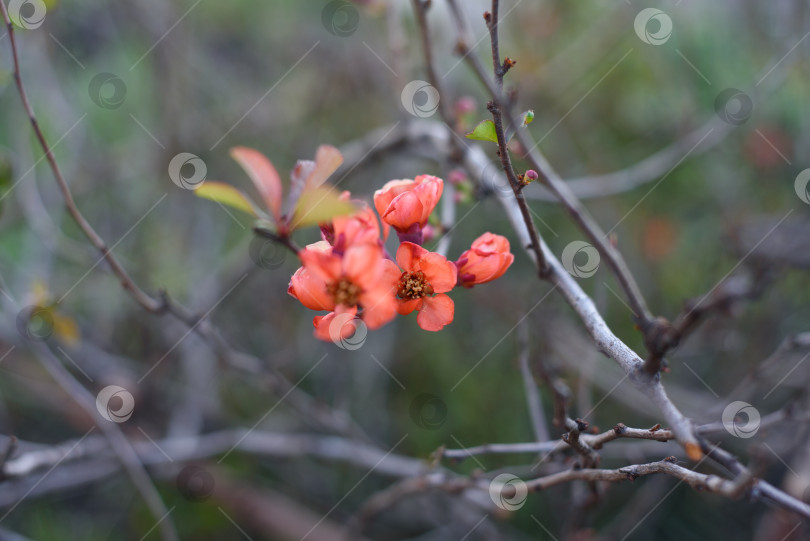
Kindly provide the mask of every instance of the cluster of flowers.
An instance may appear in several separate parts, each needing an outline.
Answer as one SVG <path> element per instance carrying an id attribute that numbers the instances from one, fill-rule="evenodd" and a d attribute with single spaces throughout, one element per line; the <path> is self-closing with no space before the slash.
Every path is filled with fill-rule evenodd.
<path id="1" fill-rule="evenodd" d="M 355 332 L 356 326 L 333 323 L 359 319 L 369 329 L 376 329 L 392 320 L 397 314 L 406 315 L 416 311 L 418 325 L 426 331 L 438 331 L 454 320 L 454 303 L 447 293 L 457 286 L 468 287 L 492 281 L 502 276 L 515 259 L 505 237 L 487 232 L 481 235 L 455 262 L 422 247 L 429 218 L 441 197 L 444 185 L 442 179 L 431 175 L 421 175 L 412 180 L 392 180 L 374 193 L 374 205 L 380 221 L 368 204 L 358 202 L 360 208 L 352 214 L 336 217 L 321 226 L 322 240 L 307 246 L 298 253 L 302 266 L 293 274 L 287 291 L 309 309 L 330 313 L 314 317 L 315 336 L 321 340 L 341 341 Z M 394 257 L 390 256 L 384 247 L 392 227 L 401 241 Z M 340 199 L 349 200 L 350 194 L 344 191 Z"/>

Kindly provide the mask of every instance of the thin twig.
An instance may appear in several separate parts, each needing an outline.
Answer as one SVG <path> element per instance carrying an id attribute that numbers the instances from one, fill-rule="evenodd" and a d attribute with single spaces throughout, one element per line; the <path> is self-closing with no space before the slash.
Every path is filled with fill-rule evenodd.
<path id="1" fill-rule="evenodd" d="M 117 424 L 102 418 L 97 409 L 95 397 L 84 388 L 64 367 L 46 345 L 38 343 L 33 345 L 33 349 L 42 365 L 58 384 L 93 420 L 95 424 L 103 433 L 124 469 L 143 498 L 153 516 L 158 522 L 163 539 L 167 541 L 177 541 L 179 538 L 168 510 L 135 451 Z"/>
<path id="2" fill-rule="evenodd" d="M 0 2 L 3 18 L 5 22 L 10 42 L 13 62 L 15 82 L 24 108 L 37 139 L 45 154 L 46 158 L 65 201 L 68 212 L 91 243 L 101 254 L 119 280 L 121 284 L 140 305 L 147 310 L 154 313 L 160 313 L 164 311 L 164 307 L 159 300 L 147 294 L 136 285 L 112 253 L 107 245 L 83 216 L 74 202 L 71 192 L 56 161 L 50 146 L 41 129 L 29 101 L 22 81 L 14 28 L 9 16 L 4 2 Z"/>
<path id="3" fill-rule="evenodd" d="M 541 397 L 529 363 L 530 359 L 530 350 L 528 324 L 524 320 L 519 325 L 518 331 L 519 345 L 519 361 L 521 373 L 523 380 L 528 410 L 534 434 L 537 441 L 545 441 L 550 438 L 550 434 L 545 417 Z"/>
<path id="4" fill-rule="evenodd" d="M 558 198 L 574 221 L 596 247 L 604 258 L 619 281 L 636 316 L 636 322 L 645 335 L 650 325 L 654 322 L 654 317 L 649 310 L 637 284 L 622 256 L 590 214 L 528 138 L 524 130 L 518 129 L 520 123 L 514 114 L 512 100 L 505 99 L 497 78 L 503 78 L 504 66 L 496 70 L 495 82 L 491 80 L 469 46 L 465 24 L 459 10 L 454 5 L 456 0 L 448 0 L 457 23 L 459 34 L 457 49 L 479 78 L 489 90 L 502 116 L 515 130 L 515 136 L 524 149 L 532 149 L 526 157 L 539 176 L 539 180 Z M 488 25 L 491 35 L 497 40 L 497 32 L 493 35 L 493 21 L 497 24 L 497 2 L 494 2 Z M 500 65 L 499 59 L 495 60 L 497 50 L 493 47 L 493 60 L 496 65 Z M 525 212 L 521 207 L 521 216 Z M 534 238 L 530 231 L 530 240 Z"/>
<path id="5" fill-rule="evenodd" d="M 674 456 L 661 461 L 645 464 L 634 465 L 612 470 L 606 469 L 572 469 L 531 480 L 526 482 L 527 488 L 531 491 L 542 490 L 558 484 L 576 480 L 593 481 L 607 481 L 612 482 L 633 481 L 639 477 L 659 473 L 664 473 L 680 479 L 694 489 L 716 493 L 728 496 L 736 493 L 736 488 L 733 482 L 714 475 L 701 474 L 675 464 Z"/>
<path id="6" fill-rule="evenodd" d="M 539 235 L 529 208 L 522 191 L 523 186 L 519 180 L 512 164 L 509 152 L 503 123 L 502 106 L 499 97 L 502 93 L 503 77 L 511 65 L 509 59 L 502 64 L 500 60 L 498 41 L 498 0 L 492 0 L 492 13 L 486 13 L 485 17 L 490 33 L 496 93 L 493 100 L 486 106 L 492 115 L 497 138 L 498 152 L 502 167 L 512 189 L 531 241 L 530 247 L 534 253 L 539 276 L 544 279 L 548 277 L 549 269 L 541 245 Z"/>

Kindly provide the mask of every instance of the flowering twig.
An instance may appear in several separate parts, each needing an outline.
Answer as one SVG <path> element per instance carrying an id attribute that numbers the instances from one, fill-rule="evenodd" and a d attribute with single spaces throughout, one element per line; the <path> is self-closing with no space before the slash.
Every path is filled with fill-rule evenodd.
<path id="1" fill-rule="evenodd" d="M 530 141 L 524 130 L 516 129 L 515 137 L 524 149 L 532 149 L 525 157 L 539 176 L 539 180 L 558 198 L 574 221 L 604 257 L 624 290 L 642 332 L 646 333 L 648 327 L 653 318 L 635 281 L 621 255 L 586 209 Z M 490 92 L 495 104 L 499 106 L 501 117 L 517 128 L 520 124 L 514 113 L 512 100 L 504 99 L 502 88 L 498 86 L 497 79 L 505 74 L 504 67 L 495 58 L 497 50 L 493 48 L 493 60 L 496 67 L 495 82 L 489 77 L 469 46 L 466 25 L 455 0 L 448 0 L 458 28 L 457 50 Z M 487 24 L 497 47 L 498 2 L 494 2 Z M 496 27 L 493 35 L 493 21 Z"/>
<path id="2" fill-rule="evenodd" d="M 1 2 L 0 9 L 7 28 L 12 54 L 14 79 L 24 108 L 36 137 L 43 151 L 65 201 L 66 207 L 71 216 L 91 243 L 101 254 L 110 267 L 111 271 L 117 276 L 121 284 L 140 305 L 149 311 L 155 313 L 160 313 L 165 309 L 159 300 L 147 294 L 136 285 L 103 240 L 80 212 L 74 201 L 70 190 L 53 155 L 51 148 L 40 127 L 30 103 L 22 81 L 13 23 L 10 19 L 5 4 Z"/>
<path id="3" fill-rule="evenodd" d="M 90 413 L 113 447 L 136 488 L 144 499 L 150 511 L 158 522 L 163 538 L 170 541 L 179 539 L 171 520 L 163 520 L 168 514 L 166 507 L 143 467 L 137 460 L 126 439 L 116 426 L 107 426 L 105 421 L 97 417 L 93 405 L 88 406 L 87 392 L 62 366 L 47 348 L 42 347 L 39 352 L 40 359 L 47 370 L 72 397 Z M 14 78 L 23 106 L 38 141 L 44 152 L 65 201 L 67 209 L 80 228 L 109 265 L 112 271 L 119 279 L 122 285 L 139 304 L 149 311 L 156 313 L 161 312 L 163 308 L 161 303 L 141 290 L 131 279 L 102 239 L 85 219 L 75 204 L 71 193 L 54 157 L 53 153 L 39 125 L 28 98 L 22 81 L 14 28 L 4 2 L 0 2 L 0 9 L 8 32 L 14 68 Z M 93 404 L 94 400 L 89 396 L 89 403 Z"/>
<path id="4" fill-rule="evenodd" d="M 490 31 L 492 47 L 493 67 L 495 74 L 495 86 L 497 94 L 487 107 L 493 118 L 499 151 L 498 152 L 502 167 L 512 189 L 530 238 L 530 248 L 534 252 L 540 278 L 548 278 L 549 269 L 541 245 L 539 235 L 529 208 L 522 190 L 522 185 L 512 165 L 503 123 L 502 106 L 497 96 L 501 96 L 503 84 L 503 77 L 512 65 L 512 61 L 507 58 L 502 65 L 500 58 L 498 40 L 498 0 L 493 0 L 493 6 L 492 13 L 484 14 Z"/>

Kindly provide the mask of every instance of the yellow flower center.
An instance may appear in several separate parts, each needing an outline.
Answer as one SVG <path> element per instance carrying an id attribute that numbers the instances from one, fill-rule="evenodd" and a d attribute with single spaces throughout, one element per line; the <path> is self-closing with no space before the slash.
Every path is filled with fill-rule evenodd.
<path id="1" fill-rule="evenodd" d="M 358 298 L 361 292 L 361 288 L 352 282 L 345 278 L 342 278 L 337 281 L 327 285 L 327 292 L 333 297 L 335 304 L 350 306 L 355 306 L 358 302 Z"/>
<path id="2" fill-rule="evenodd" d="M 399 279 L 397 286 L 397 293 L 400 298 L 407 299 L 416 299 L 428 296 L 433 295 L 434 291 L 432 286 L 428 283 L 422 271 L 412 273 L 410 272 L 404 272 Z"/>

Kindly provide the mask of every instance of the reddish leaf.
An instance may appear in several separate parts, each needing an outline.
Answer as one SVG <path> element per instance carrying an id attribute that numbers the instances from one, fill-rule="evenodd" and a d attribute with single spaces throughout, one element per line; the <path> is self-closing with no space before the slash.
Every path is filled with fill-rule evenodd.
<path id="1" fill-rule="evenodd" d="M 280 177 L 273 165 L 264 155 L 253 149 L 245 147 L 236 147 L 231 150 L 231 155 L 248 174 L 277 223 L 280 221 L 282 197 L 282 186 Z"/>

